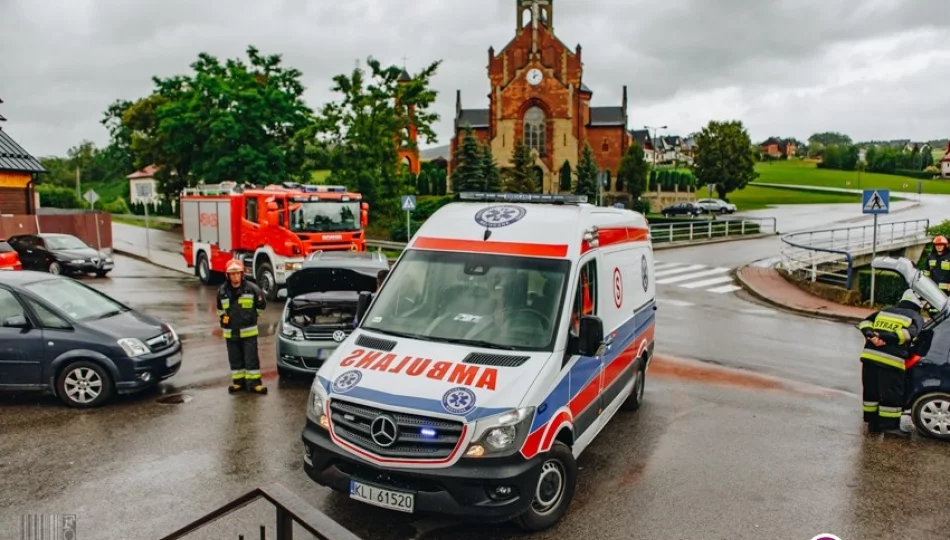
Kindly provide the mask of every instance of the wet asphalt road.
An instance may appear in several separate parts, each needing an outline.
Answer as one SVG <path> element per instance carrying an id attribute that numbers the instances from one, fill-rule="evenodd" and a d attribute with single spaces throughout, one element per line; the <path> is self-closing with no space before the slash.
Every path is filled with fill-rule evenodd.
<path id="1" fill-rule="evenodd" d="M 581 458 L 580 486 L 570 512 L 558 527 L 536 538 L 808 539 L 825 531 L 845 539 L 946 538 L 950 517 L 944 506 L 950 490 L 943 479 L 950 463 L 950 446 L 917 439 L 908 443 L 872 439 L 861 433 L 856 331 L 848 325 L 805 319 L 758 305 L 738 293 L 715 295 L 660 285 L 657 338 L 660 354 L 706 361 L 698 367 L 663 358 L 650 373 L 645 407 L 633 415 L 620 413 Z M 84 412 L 66 410 L 51 398 L 0 397 L 0 539 L 15 538 L 18 514 L 52 512 L 77 514 L 81 538 L 154 539 L 259 485 L 278 480 L 365 539 L 472 539 L 524 537 L 511 526 L 459 525 L 436 518 L 395 514 L 356 503 L 313 484 L 302 472 L 299 436 L 305 417 L 306 385 L 278 383 L 273 377 L 276 309 L 266 310 L 260 354 L 272 393 L 266 397 L 226 395 L 227 365 L 214 314 L 213 289 L 201 287 L 192 277 L 122 257 L 112 278 L 87 280 L 99 289 L 175 325 L 185 342 L 183 370 L 155 393 L 124 398 L 103 409 Z M 662 259 L 704 260 L 719 265 L 767 248 L 766 239 L 659 252 Z M 272 523 L 272 511 L 260 502 L 239 513 L 240 518 L 209 528 L 194 538 L 256 538 L 257 523 Z M 160 399 L 183 391 L 186 403 L 164 404 Z M 779 375 L 785 383 L 763 380 L 746 372 Z M 716 364 L 742 369 L 720 371 Z M 856 352 L 844 356 L 832 347 Z"/>

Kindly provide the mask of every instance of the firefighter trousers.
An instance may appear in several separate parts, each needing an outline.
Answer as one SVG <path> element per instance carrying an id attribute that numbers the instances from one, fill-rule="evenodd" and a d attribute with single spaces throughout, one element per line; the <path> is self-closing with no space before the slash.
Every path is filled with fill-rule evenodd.
<path id="1" fill-rule="evenodd" d="M 900 419 L 904 405 L 905 385 L 905 371 L 890 366 L 867 360 L 862 360 L 863 401 L 864 421 L 881 430 L 895 430 L 900 428 Z"/>
<path id="2" fill-rule="evenodd" d="M 227 351 L 232 377 L 232 383 L 241 385 L 245 384 L 249 387 L 258 385 L 261 381 L 258 347 L 258 337 L 231 339 L 226 339 Z"/>

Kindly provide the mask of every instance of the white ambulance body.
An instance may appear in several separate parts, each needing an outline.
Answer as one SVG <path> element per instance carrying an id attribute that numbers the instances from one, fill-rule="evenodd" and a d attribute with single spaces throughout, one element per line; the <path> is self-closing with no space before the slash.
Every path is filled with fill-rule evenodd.
<path id="1" fill-rule="evenodd" d="M 541 530 L 555 524 L 566 510 L 573 495 L 577 472 L 575 460 L 620 408 L 637 409 L 642 402 L 645 374 L 653 354 L 655 298 L 652 249 L 646 218 L 630 210 L 590 206 L 571 196 L 494 194 L 460 194 L 460 200 L 437 211 L 414 236 L 354 332 L 323 365 L 314 381 L 303 438 L 305 445 L 305 470 L 314 480 L 364 502 L 404 512 L 434 512 L 485 521 L 517 520 L 528 530 Z"/>

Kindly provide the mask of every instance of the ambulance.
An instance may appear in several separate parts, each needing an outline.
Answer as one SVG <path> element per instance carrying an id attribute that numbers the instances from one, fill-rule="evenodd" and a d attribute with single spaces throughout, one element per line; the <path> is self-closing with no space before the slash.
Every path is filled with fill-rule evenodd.
<path id="1" fill-rule="evenodd" d="M 448 515 L 485 522 L 515 521 L 530 532 L 554 526 L 566 512 L 574 494 L 578 475 L 577 458 L 619 410 L 636 411 L 643 401 L 645 377 L 654 352 L 655 292 L 651 238 L 646 218 L 631 210 L 591 206 L 583 196 L 526 194 L 463 193 L 430 217 L 415 235 L 370 303 L 370 293 L 362 293 L 358 310 L 359 325 L 319 369 L 311 390 L 303 438 L 305 472 L 317 483 L 348 494 L 351 499 L 401 512 Z"/>

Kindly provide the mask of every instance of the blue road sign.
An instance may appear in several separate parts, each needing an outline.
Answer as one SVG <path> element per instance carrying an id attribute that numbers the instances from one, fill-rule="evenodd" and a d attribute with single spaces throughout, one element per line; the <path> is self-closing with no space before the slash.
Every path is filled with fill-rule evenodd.
<path id="1" fill-rule="evenodd" d="M 416 206 L 416 200 L 415 196 L 411 195 L 407 195 L 401 197 L 402 205 L 402 210 L 407 212 L 415 210 Z"/>
<path id="2" fill-rule="evenodd" d="M 889 190 L 863 190 L 862 208 L 863 214 L 887 214 L 889 211 Z"/>
<path id="3" fill-rule="evenodd" d="M 613 207 L 616 208 L 621 209 L 625 209 L 625 204 L 623 203 L 614 203 Z"/>

